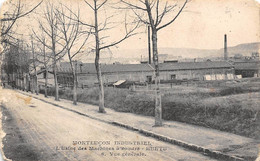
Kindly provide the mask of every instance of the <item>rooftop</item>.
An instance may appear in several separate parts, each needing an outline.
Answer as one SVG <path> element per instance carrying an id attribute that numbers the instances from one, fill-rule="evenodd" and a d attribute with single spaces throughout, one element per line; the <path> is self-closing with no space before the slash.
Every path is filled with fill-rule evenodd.
<path id="1" fill-rule="evenodd" d="M 159 64 L 159 67 L 160 71 L 175 70 L 182 70 L 199 69 L 206 69 L 223 68 L 230 68 L 234 66 L 232 64 L 225 61 L 207 61 L 205 62 L 188 62 L 170 63 L 163 63 Z"/>
<path id="2" fill-rule="evenodd" d="M 159 67 L 160 71 L 179 70 L 202 69 L 206 69 L 223 68 L 231 68 L 233 67 L 232 63 L 224 62 L 226 61 L 222 61 L 214 62 L 208 61 L 206 62 L 190 62 L 170 63 L 163 63 L 159 64 Z M 101 69 L 102 73 L 106 73 L 125 72 L 153 72 L 154 70 L 154 65 L 152 64 L 105 64 L 101 64 Z M 80 73 L 94 74 L 96 73 L 95 64 L 93 63 L 78 63 L 77 66 L 77 71 Z M 58 69 L 59 72 L 71 72 L 71 67 L 69 62 L 63 62 L 60 65 Z"/>
<path id="3" fill-rule="evenodd" d="M 235 69 L 242 70 L 259 70 L 260 68 L 260 64 L 258 60 L 258 62 L 256 61 L 254 62 L 235 62 L 234 65 Z"/>
<path id="4" fill-rule="evenodd" d="M 154 70 L 152 66 L 148 64 L 101 64 L 101 69 L 102 73 L 106 73 L 121 72 L 131 72 L 144 71 L 142 72 L 152 71 Z M 96 73 L 95 63 L 83 63 L 77 65 L 77 71 L 81 73 L 94 74 Z M 60 65 L 59 69 L 58 67 L 59 72 L 71 72 L 71 67 L 69 62 L 62 62 Z"/>

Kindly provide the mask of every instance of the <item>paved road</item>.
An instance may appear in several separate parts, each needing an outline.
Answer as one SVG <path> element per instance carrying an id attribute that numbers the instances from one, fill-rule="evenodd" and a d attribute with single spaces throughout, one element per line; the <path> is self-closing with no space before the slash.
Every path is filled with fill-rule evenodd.
<path id="1" fill-rule="evenodd" d="M 37 155 L 37 160 L 100 160 L 139 160 L 164 160 L 193 161 L 214 160 L 201 154 L 189 151 L 180 147 L 165 143 L 156 140 L 106 123 L 100 122 L 54 106 L 35 99 L 29 98 L 10 90 L 2 90 L 0 93 L 0 97 L 3 104 L 2 110 L 4 111 L 4 129 L 14 129 L 19 130 L 20 135 L 17 139 L 22 138 L 22 145 L 26 147 L 37 154 L 31 154 L 27 157 Z M 5 151 L 5 155 L 8 159 L 8 155 L 15 158 L 15 156 L 10 155 L 12 148 L 7 148 Z M 13 120 L 13 124 L 9 124 L 8 118 Z M 15 151 L 12 155 L 16 155 Z M 31 161 L 35 159 L 27 159 Z"/>

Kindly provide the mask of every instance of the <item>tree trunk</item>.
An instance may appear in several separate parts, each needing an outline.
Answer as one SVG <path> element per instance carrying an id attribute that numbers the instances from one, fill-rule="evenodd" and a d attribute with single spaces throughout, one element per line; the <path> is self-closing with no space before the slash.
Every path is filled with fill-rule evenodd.
<path id="1" fill-rule="evenodd" d="M 77 105 L 77 81 L 76 73 L 75 69 L 76 71 L 76 67 L 73 71 L 73 104 L 76 105 Z"/>
<path id="2" fill-rule="evenodd" d="M 45 82 L 44 95 L 47 99 L 48 95 L 48 92 L 47 94 L 48 91 L 47 92 L 48 85 L 48 72 L 46 58 L 45 45 L 44 46 L 45 42 L 45 37 L 43 40 L 44 44 L 43 45 L 44 62 L 45 74 Z"/>
<path id="3" fill-rule="evenodd" d="M 47 99 L 48 96 L 47 92 L 48 80 L 48 71 L 46 67 L 45 66 L 46 71 L 45 84 L 45 93 L 44 94 Z"/>
<path id="4" fill-rule="evenodd" d="M 27 90 L 26 89 L 26 78 L 24 73 L 22 74 L 23 76 L 23 84 L 22 82 L 23 87 L 23 91 Z"/>
<path id="5" fill-rule="evenodd" d="M 162 126 L 162 107 L 161 100 L 160 85 L 159 69 L 158 62 L 158 55 L 157 38 L 157 33 L 156 29 L 151 29 L 153 30 L 152 33 L 153 52 L 153 58 L 155 69 L 155 85 L 156 89 L 155 94 L 155 126 Z"/>
<path id="6" fill-rule="evenodd" d="M 54 76 L 55 90 L 55 100 L 58 101 L 59 101 L 59 90 L 57 78 L 56 65 L 56 59 L 54 60 L 53 71 Z"/>
<path id="7" fill-rule="evenodd" d="M 94 6 L 95 22 L 95 33 L 96 49 L 96 53 L 95 64 L 97 75 L 97 77 L 99 85 L 99 112 L 102 113 L 106 113 L 104 105 L 104 88 L 102 80 L 101 69 L 99 61 L 100 57 L 100 49 L 99 34 L 98 23 L 97 4 L 96 0 L 94 0 Z"/>
<path id="8" fill-rule="evenodd" d="M 97 76 L 99 85 L 99 112 L 102 113 L 106 113 L 104 105 L 104 87 L 102 79 L 101 68 L 100 64 L 96 58 L 95 64 L 97 72 Z"/>
<path id="9" fill-rule="evenodd" d="M 30 77 L 31 83 L 31 85 L 30 90 L 31 88 L 31 93 L 34 93 L 35 90 L 34 85 L 34 79 L 33 74 L 31 79 Z"/>
<path id="10" fill-rule="evenodd" d="M 17 78 L 17 89 L 19 89 L 19 73 L 16 75 L 18 75 Z"/>
<path id="11" fill-rule="evenodd" d="M 37 72 L 35 67 L 35 91 L 37 96 L 39 94 L 38 81 Z"/>
<path id="12" fill-rule="evenodd" d="M 10 82 L 10 74 L 8 72 L 7 77 L 7 83 L 9 86 Z"/>
<path id="13" fill-rule="evenodd" d="M 72 60 L 70 56 L 70 52 L 68 49 L 68 54 L 70 62 L 72 72 L 73 86 L 73 104 L 76 105 L 77 105 L 77 73 L 76 75 L 77 71 L 77 63 L 75 60 L 75 67 Z"/>
<path id="14" fill-rule="evenodd" d="M 32 91 L 32 81 L 30 77 L 30 73 L 28 76 L 28 91 Z"/>
<path id="15" fill-rule="evenodd" d="M 19 89 L 19 73 L 17 69 L 17 89 Z"/>
<path id="16" fill-rule="evenodd" d="M 22 78 L 20 73 L 19 84 L 19 89 L 22 90 Z"/>
<path id="17" fill-rule="evenodd" d="M 25 79 L 26 81 L 25 82 L 26 92 L 30 91 L 29 90 L 29 81 L 28 74 L 26 74 Z"/>

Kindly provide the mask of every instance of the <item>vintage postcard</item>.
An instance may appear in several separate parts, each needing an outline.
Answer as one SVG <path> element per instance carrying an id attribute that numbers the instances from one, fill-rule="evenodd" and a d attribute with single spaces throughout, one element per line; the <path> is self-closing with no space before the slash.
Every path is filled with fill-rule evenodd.
<path id="1" fill-rule="evenodd" d="M 62 161 L 66 160 L 91 161 L 141 161 L 205 161 L 210 160 L 229 161 L 260 161 L 260 62 L 259 58 L 260 48 L 260 0 L 60 0 L 1 0 L 0 19 L 1 30 L 0 41 L 0 107 L 0 142 L 1 146 L 0 160 L 27 161 Z"/>

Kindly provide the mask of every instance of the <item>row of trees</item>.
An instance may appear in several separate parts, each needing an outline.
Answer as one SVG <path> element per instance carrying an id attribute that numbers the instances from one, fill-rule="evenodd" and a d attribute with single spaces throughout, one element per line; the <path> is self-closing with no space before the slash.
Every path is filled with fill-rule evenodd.
<path id="1" fill-rule="evenodd" d="M 155 108 L 155 126 L 162 126 L 162 118 L 161 96 L 159 86 L 158 48 L 157 46 L 158 38 L 158 32 L 174 22 L 186 6 L 188 0 L 185 0 L 180 3 L 168 1 L 152 0 L 147 0 L 131 1 L 121 0 L 116 3 L 111 3 L 106 0 L 84 0 L 85 5 L 84 10 L 90 11 L 84 13 L 90 13 L 94 19 L 93 23 L 88 21 L 88 15 L 81 14 L 79 7 L 75 12 L 72 8 L 60 3 L 51 3 L 49 2 L 43 3 L 44 9 L 40 14 L 41 18 L 36 18 L 38 23 L 39 31 L 32 27 L 32 31 L 30 35 L 30 44 L 27 43 L 31 49 L 32 57 L 32 69 L 34 70 L 36 93 L 38 93 L 37 74 L 37 65 L 43 65 L 46 70 L 46 75 L 50 65 L 54 75 L 55 91 L 55 100 L 59 100 L 59 88 L 57 78 L 57 62 L 65 55 L 67 55 L 69 60 L 73 78 L 73 103 L 77 105 L 76 68 L 74 62 L 76 55 L 80 53 L 86 54 L 87 48 L 89 48 L 91 52 L 95 52 L 95 65 L 97 73 L 97 77 L 99 86 L 99 112 L 105 113 L 104 100 L 104 88 L 102 80 L 102 74 L 100 64 L 100 54 L 105 50 L 110 50 L 110 48 L 115 46 L 127 39 L 139 33 L 138 30 L 142 25 L 146 26 L 150 26 L 152 33 L 152 45 L 153 61 L 155 68 L 156 99 Z M 124 34 L 120 36 L 115 40 L 109 31 L 114 29 L 116 25 L 115 18 L 115 14 L 109 11 L 107 13 L 107 8 L 118 11 L 127 11 L 120 22 L 120 23 L 124 28 Z M 47 78 L 45 81 L 45 89 L 47 89 Z M 32 9 L 38 8 L 36 7 L 42 3 L 41 2 Z"/>
<path id="2" fill-rule="evenodd" d="M 36 4 L 32 6 L 29 6 L 22 3 L 22 0 L 18 0 L 14 1 L 6 1 L 1 9 L 2 13 L 0 20 L 0 33 L 1 31 L 0 41 L 1 47 L 0 45 L 1 69 L 1 74 L 3 69 L 7 75 L 8 82 L 10 82 L 10 79 L 14 80 L 15 75 L 15 73 L 17 78 L 21 78 L 20 79 L 24 77 L 25 73 L 29 73 L 29 65 L 30 63 L 28 58 L 30 57 L 28 53 L 24 51 L 22 46 L 24 46 L 23 41 L 18 38 L 19 34 L 15 32 L 17 28 L 18 24 L 17 24 L 20 19 L 22 19 L 30 14 L 41 5 L 43 1 L 41 1 Z M 20 82 L 21 86 L 22 82 Z M 23 81 L 23 85 L 25 85 L 24 83 Z"/>

